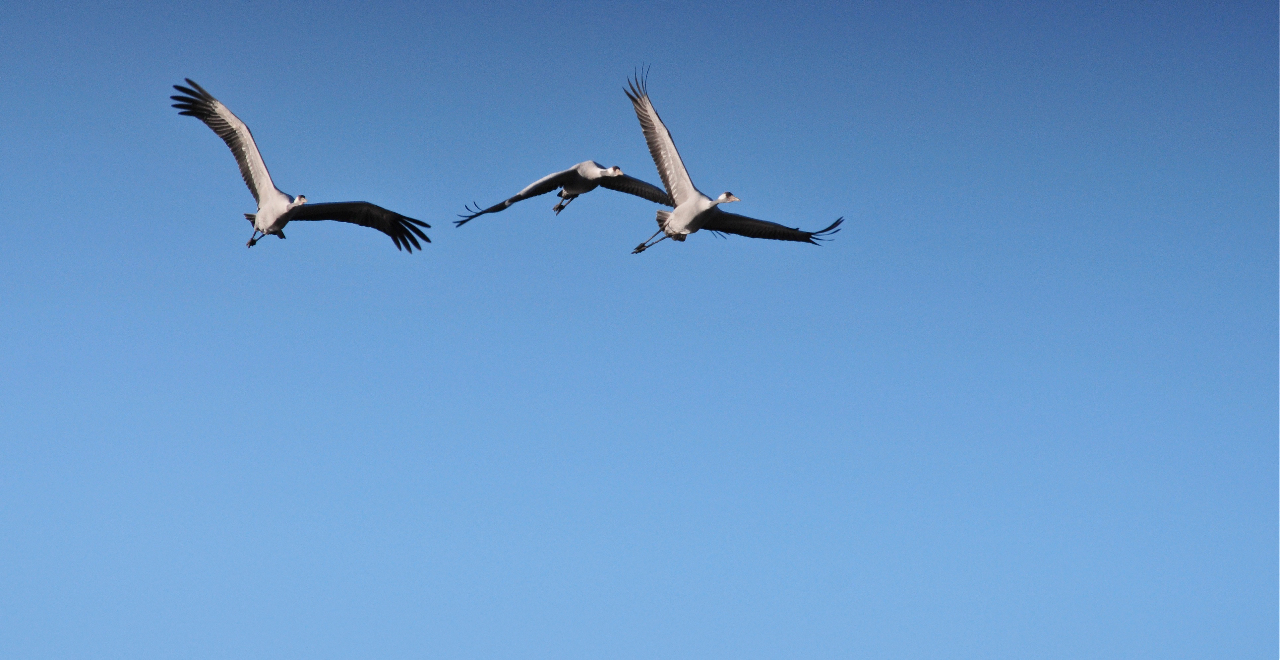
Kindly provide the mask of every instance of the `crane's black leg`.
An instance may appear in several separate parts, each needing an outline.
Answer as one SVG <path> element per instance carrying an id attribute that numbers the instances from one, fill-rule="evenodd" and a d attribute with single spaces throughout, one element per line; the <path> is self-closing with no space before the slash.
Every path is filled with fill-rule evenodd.
<path id="1" fill-rule="evenodd" d="M 557 204 L 552 210 L 558 215 L 572 200 L 576 199 L 577 195 L 568 195 L 562 191 L 560 194 L 562 201 Z"/>
<path id="2" fill-rule="evenodd" d="M 638 254 L 669 237 L 665 235 L 661 238 L 655 241 L 653 239 L 664 232 L 661 228 L 657 232 L 643 243 L 638 246 L 633 250 L 632 254 Z"/>
<path id="3" fill-rule="evenodd" d="M 251 238 L 247 243 L 247 247 L 252 247 L 256 244 L 259 239 L 258 235 L 258 231 L 256 227 Z M 265 234 L 262 236 L 265 237 Z"/>

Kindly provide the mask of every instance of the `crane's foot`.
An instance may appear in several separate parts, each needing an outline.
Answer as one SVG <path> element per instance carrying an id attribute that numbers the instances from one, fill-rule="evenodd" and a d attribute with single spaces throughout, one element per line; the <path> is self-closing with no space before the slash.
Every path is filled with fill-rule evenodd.
<path id="1" fill-rule="evenodd" d="M 632 254 L 638 254 L 669 237 L 664 234 L 661 238 L 657 238 L 659 234 L 663 234 L 665 230 L 661 229 L 647 240 L 638 246 L 633 250 Z"/>
<path id="2" fill-rule="evenodd" d="M 576 199 L 577 195 L 569 196 L 564 196 L 562 192 L 562 199 L 553 209 L 556 215 L 557 215 L 569 205 L 569 203 Z"/>

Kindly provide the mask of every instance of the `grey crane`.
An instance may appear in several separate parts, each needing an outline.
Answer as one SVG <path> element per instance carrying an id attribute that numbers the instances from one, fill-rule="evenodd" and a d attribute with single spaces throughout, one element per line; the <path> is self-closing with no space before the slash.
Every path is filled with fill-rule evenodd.
<path id="1" fill-rule="evenodd" d="M 625 92 L 631 101 L 639 121 L 649 150 L 666 189 L 674 203 L 673 211 L 657 210 L 658 231 L 634 250 L 632 254 L 638 254 L 667 238 L 682 242 L 690 234 L 703 229 L 755 238 L 803 242 L 814 244 L 839 231 L 843 218 L 838 219 L 825 229 L 809 232 L 775 223 L 726 212 L 718 208 L 720 204 L 740 201 L 738 197 L 727 191 L 712 200 L 694 186 L 668 130 L 651 103 L 647 90 L 647 77 L 638 74 L 629 81 Z"/>
<path id="2" fill-rule="evenodd" d="M 454 222 L 458 227 L 484 214 L 500 212 L 515 203 L 532 197 L 539 196 L 560 188 L 558 195 L 561 199 L 552 210 L 558 215 L 574 198 L 600 187 L 626 193 L 668 206 L 674 206 L 669 196 L 661 189 L 651 184 L 624 174 L 618 166 L 605 168 L 594 161 L 585 161 L 571 168 L 548 175 L 534 182 L 510 198 L 485 209 L 467 207 L 468 214 L 458 215 L 462 219 Z"/>
<path id="3" fill-rule="evenodd" d="M 255 228 L 247 247 L 253 247 L 259 239 L 272 234 L 284 240 L 283 228 L 288 222 L 331 220 L 355 224 L 376 229 L 390 236 L 397 248 L 411 251 L 422 248 L 419 240 L 431 242 L 419 227 L 430 228 L 427 224 L 367 202 L 308 203 L 305 195 L 291 196 L 275 187 L 262 157 L 248 127 L 224 105 L 191 79 L 185 79 L 189 87 L 173 85 L 182 95 L 171 96 L 180 114 L 196 117 L 210 127 L 228 145 L 236 160 L 243 178 L 258 205 L 256 214 L 244 214 Z"/>

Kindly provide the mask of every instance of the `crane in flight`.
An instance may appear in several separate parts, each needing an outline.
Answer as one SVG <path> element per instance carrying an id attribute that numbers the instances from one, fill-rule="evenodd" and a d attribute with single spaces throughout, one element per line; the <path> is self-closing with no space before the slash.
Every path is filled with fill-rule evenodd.
<path id="1" fill-rule="evenodd" d="M 647 74 L 643 76 L 637 74 L 624 90 L 633 105 L 649 150 L 674 207 L 672 211 L 657 210 L 658 232 L 634 249 L 632 254 L 638 254 L 667 238 L 682 242 L 692 233 L 704 229 L 714 232 L 734 234 L 748 237 L 803 242 L 814 244 L 839 231 L 843 218 L 838 219 L 825 229 L 809 232 L 775 223 L 726 212 L 718 208 L 721 204 L 740 201 L 738 197 L 727 191 L 712 200 L 694 186 L 669 133 L 650 100 L 647 90 Z"/>
<path id="2" fill-rule="evenodd" d="M 375 229 L 390 236 L 397 248 L 411 251 L 422 248 L 419 240 L 431 242 L 421 228 L 431 228 L 427 224 L 367 202 L 308 203 L 304 195 L 293 196 L 280 191 L 273 183 L 264 161 L 248 127 L 224 105 L 191 79 L 185 79 L 189 87 L 173 85 L 181 95 L 170 96 L 180 114 L 196 117 L 212 129 L 227 145 L 233 153 L 245 182 L 258 205 L 256 213 L 244 215 L 255 228 L 247 247 L 252 247 L 263 237 L 273 234 L 284 240 L 283 228 L 291 221 L 310 221 L 331 220 L 355 224 Z"/>
<path id="3" fill-rule="evenodd" d="M 461 226 L 483 214 L 500 212 L 515 203 L 532 197 L 539 196 L 560 188 L 558 196 L 561 200 L 552 209 L 558 215 L 574 198 L 600 187 L 630 194 L 665 206 L 675 206 L 665 191 L 651 184 L 624 174 L 618 166 L 606 168 L 593 161 L 585 161 L 569 169 L 550 174 L 532 183 L 510 198 L 485 209 L 467 207 L 468 214 L 459 214 L 460 220 L 454 221 L 456 226 Z"/>

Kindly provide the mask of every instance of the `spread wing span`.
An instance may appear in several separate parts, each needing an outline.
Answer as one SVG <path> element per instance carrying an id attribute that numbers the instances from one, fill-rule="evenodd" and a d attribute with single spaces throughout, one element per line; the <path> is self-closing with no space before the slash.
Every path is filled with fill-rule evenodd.
<path id="1" fill-rule="evenodd" d="M 475 208 L 467 207 L 468 214 L 460 214 L 461 221 L 454 221 L 456 226 L 461 226 L 481 215 L 499 212 L 520 201 L 552 192 L 574 177 L 576 172 L 574 168 L 550 174 L 529 185 L 513 196 L 504 201 L 482 210 L 475 204 Z"/>
<path id="2" fill-rule="evenodd" d="M 647 77 L 638 75 L 628 83 L 628 88 L 624 90 L 633 105 L 652 158 L 671 199 L 678 205 L 694 198 L 697 193 L 670 134 L 652 104 L 647 93 Z"/>
<path id="3" fill-rule="evenodd" d="M 838 219 L 825 229 L 813 232 L 803 231 L 797 228 L 789 228 L 777 223 L 755 219 L 740 215 L 721 211 L 717 208 L 711 212 L 711 216 L 700 228 L 704 230 L 740 235 L 745 237 L 802 242 L 816 244 L 839 231 L 844 218 Z"/>
<path id="4" fill-rule="evenodd" d="M 600 177 L 599 186 L 640 197 L 649 201 L 671 207 L 676 206 L 666 192 L 651 184 L 627 175 L 610 177 Z"/>
<path id="5" fill-rule="evenodd" d="M 286 214 L 287 221 L 313 221 L 330 220 L 355 224 L 375 229 L 390 236 L 398 249 L 406 249 L 410 252 L 421 247 L 418 239 L 429 243 L 430 239 L 418 227 L 431 228 L 428 224 L 399 214 L 367 202 L 337 202 L 333 203 L 308 203 L 297 206 Z"/>
<path id="6" fill-rule="evenodd" d="M 174 89 L 184 94 L 171 96 L 171 100 L 178 101 L 172 106 L 180 110 L 179 114 L 198 118 L 213 130 L 229 147 L 238 163 L 241 174 L 254 199 L 259 202 L 261 194 L 275 189 L 268 170 L 248 127 L 224 105 L 190 78 L 184 79 L 190 87 L 174 85 Z"/>

